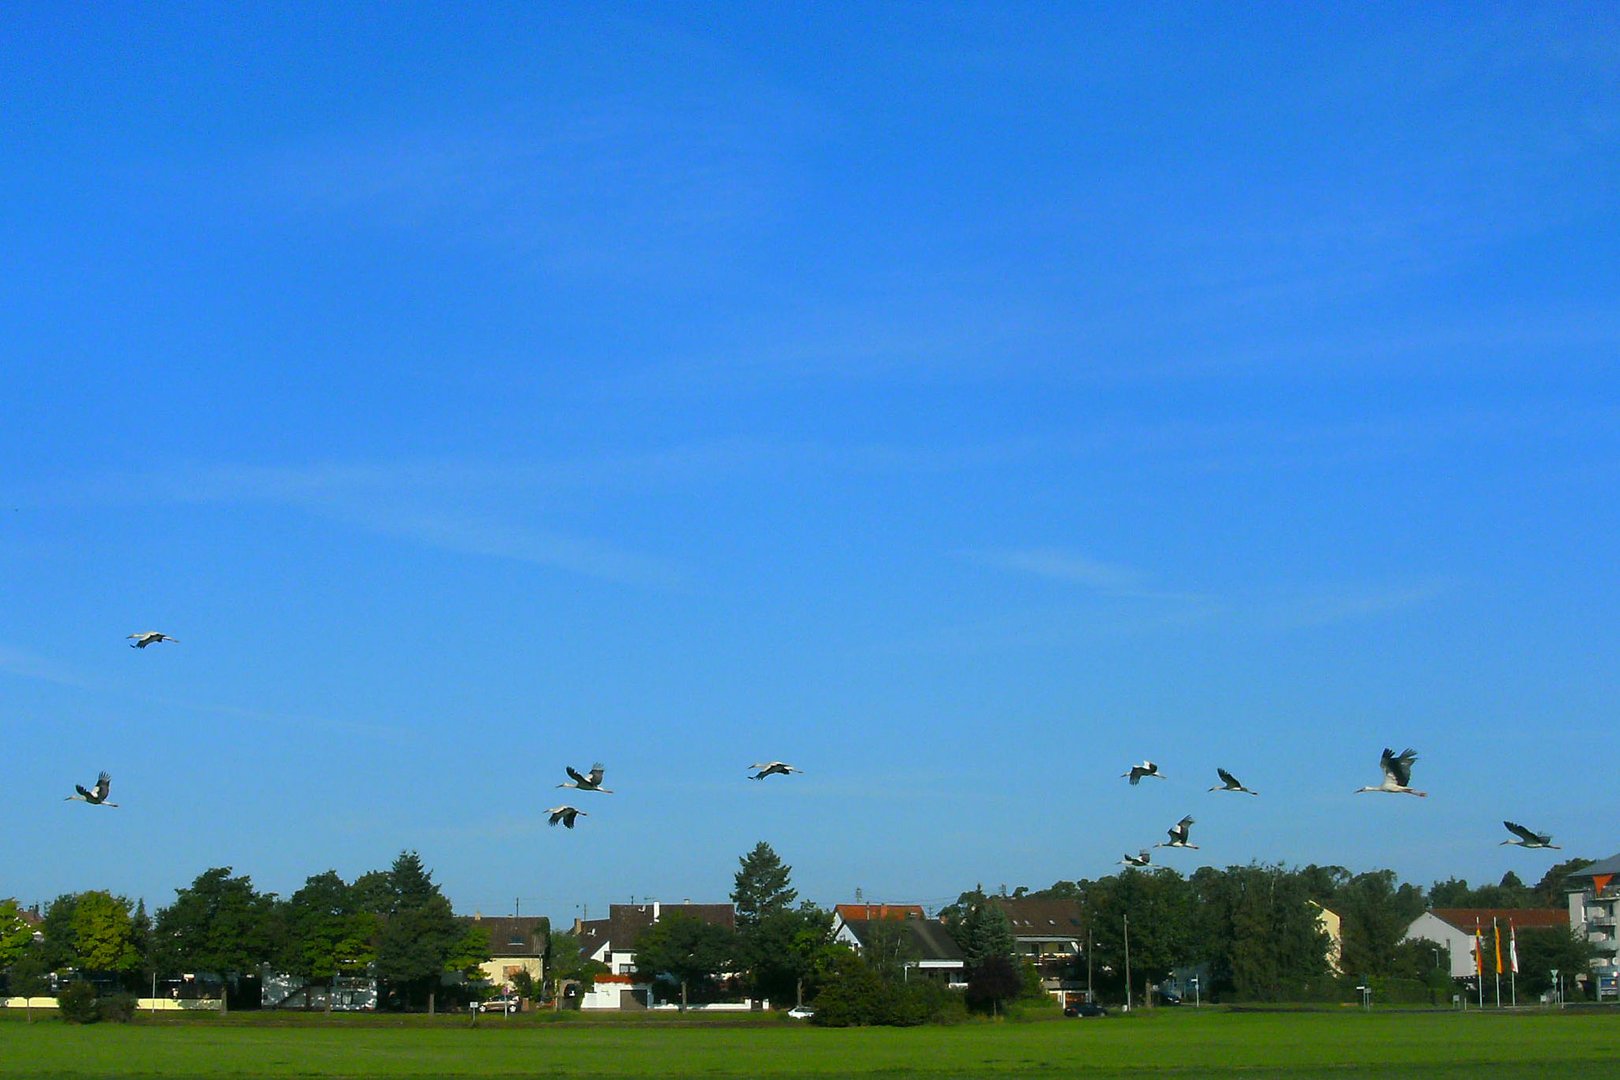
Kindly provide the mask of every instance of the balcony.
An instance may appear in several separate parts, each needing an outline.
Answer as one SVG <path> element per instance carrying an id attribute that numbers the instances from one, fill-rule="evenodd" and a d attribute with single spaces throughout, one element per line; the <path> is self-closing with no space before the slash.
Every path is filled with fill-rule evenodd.
<path id="1" fill-rule="evenodd" d="M 1587 925 L 1601 926 L 1615 926 L 1618 921 L 1613 907 L 1597 906 L 1584 907 L 1582 918 Z"/>

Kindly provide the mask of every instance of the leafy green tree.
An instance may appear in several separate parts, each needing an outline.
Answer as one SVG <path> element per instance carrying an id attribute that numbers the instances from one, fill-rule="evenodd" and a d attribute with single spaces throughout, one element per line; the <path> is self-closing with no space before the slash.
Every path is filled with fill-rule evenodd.
<path id="1" fill-rule="evenodd" d="M 1423 892 L 1413 885 L 1397 882 L 1394 872 L 1386 869 L 1356 875 L 1338 891 L 1332 908 L 1341 916 L 1342 950 L 1341 969 L 1349 976 L 1384 976 L 1394 973 L 1396 947 L 1406 929 L 1426 908 Z"/>
<path id="2" fill-rule="evenodd" d="M 1543 898 L 1537 891 L 1525 885 L 1512 871 L 1508 871 L 1499 884 L 1471 888 L 1466 880 L 1454 878 L 1434 883 L 1429 890 L 1428 898 L 1430 906 L 1437 908 L 1533 908 L 1545 906 Z"/>
<path id="3" fill-rule="evenodd" d="M 682 1009 L 687 1005 L 690 992 L 695 990 L 700 996 L 710 996 L 721 973 L 733 966 L 737 951 L 736 935 L 730 928 L 704 921 L 692 915 L 677 910 L 661 918 L 641 934 L 636 943 L 636 968 L 639 975 L 651 979 L 667 979 L 680 987 Z"/>
<path id="4" fill-rule="evenodd" d="M 985 956 L 971 970 L 968 976 L 967 997 L 969 1002 L 982 1007 L 988 1005 L 993 1014 L 999 1014 L 1002 1003 L 1019 996 L 1023 988 L 1023 974 L 1018 964 L 1008 955 L 994 953 Z"/>
<path id="5" fill-rule="evenodd" d="M 1519 959 L 1518 989 L 1522 995 L 1540 995 L 1552 987 L 1551 970 L 1556 969 L 1571 980 L 1575 974 L 1586 972 L 1592 960 L 1599 956 L 1599 949 L 1579 933 L 1567 927 L 1522 929 L 1517 931 L 1517 948 Z M 1504 955 L 1508 946 L 1504 943 Z"/>
<path id="6" fill-rule="evenodd" d="M 137 970 L 141 964 L 141 957 L 136 945 L 130 902 L 103 891 L 90 891 L 79 894 L 72 921 L 77 966 L 93 971 L 126 973 Z"/>
<path id="7" fill-rule="evenodd" d="M 585 956 L 583 942 L 577 934 L 570 932 L 551 932 L 547 939 L 545 953 L 545 970 L 551 982 L 554 1001 L 560 1005 L 563 989 L 568 982 L 577 982 L 582 993 L 588 993 L 594 986 L 597 976 L 609 973 L 608 965 Z"/>
<path id="8" fill-rule="evenodd" d="M 1539 895 L 1542 905 L 1548 907 L 1565 907 L 1569 888 L 1568 876 L 1593 864 L 1593 860 L 1582 858 L 1572 858 L 1553 865 L 1534 886 L 1534 891 Z"/>
<path id="9" fill-rule="evenodd" d="M 817 974 L 833 946 L 831 913 L 807 903 L 795 909 L 778 910 L 767 915 L 747 934 L 739 936 L 740 959 L 747 965 L 754 994 L 776 1002 L 791 1000 L 802 1003 L 808 990 L 813 997 L 818 983 Z"/>
<path id="10" fill-rule="evenodd" d="M 281 970 L 308 980 L 334 981 L 339 975 L 363 972 L 376 959 L 374 942 L 380 930 L 381 916 L 361 909 L 356 890 L 333 870 L 306 878 L 306 884 L 279 906 L 280 934 L 275 963 Z"/>
<path id="11" fill-rule="evenodd" d="M 740 867 L 735 876 L 731 898 L 736 906 L 737 929 L 746 933 L 771 914 L 790 909 L 798 894 L 790 885 L 791 867 L 785 864 L 767 842 L 761 840 L 749 853 L 739 858 Z"/>
<path id="12" fill-rule="evenodd" d="M 826 970 L 822 972 L 824 986 L 815 1000 L 816 1010 L 812 1020 L 816 1025 L 835 1027 L 875 1025 L 910 1026 L 932 1021 L 943 1022 L 961 1018 L 963 1011 L 962 997 L 926 979 L 909 982 L 891 977 L 868 962 L 869 951 L 858 955 L 843 946 L 837 946 L 826 954 Z"/>
<path id="13" fill-rule="evenodd" d="M 1016 951 L 1016 939 L 1006 912 L 999 904 L 987 901 L 973 905 L 963 919 L 961 942 L 966 967 L 969 974 L 992 959 L 1010 959 Z"/>
<path id="14" fill-rule="evenodd" d="M 33 929 L 22 917 L 21 910 L 15 899 L 0 900 L 0 970 L 9 969 L 28 949 L 33 943 Z"/>
<path id="15" fill-rule="evenodd" d="M 42 939 L 36 958 L 46 972 L 57 972 L 76 966 L 78 961 L 75 945 L 74 915 L 78 902 L 78 894 L 62 894 L 47 904 L 42 914 L 40 928 Z"/>
<path id="16" fill-rule="evenodd" d="M 159 910 L 153 928 L 154 948 L 159 964 L 168 971 L 191 970 L 217 973 L 227 977 L 252 972 L 273 957 L 275 895 L 257 893 L 248 875 L 233 876 L 230 867 L 211 868 L 197 877 L 189 887 L 176 890 L 176 900 L 169 906 Z"/>
<path id="17" fill-rule="evenodd" d="M 873 919 L 866 923 L 860 957 L 881 978 L 888 981 L 905 981 L 907 969 L 918 957 L 914 941 L 902 919 Z"/>
<path id="18" fill-rule="evenodd" d="M 468 925 L 454 941 L 444 963 L 444 971 L 458 974 L 469 979 L 481 978 L 484 974 L 481 965 L 491 959 L 491 939 L 488 929 L 480 926 Z"/>
<path id="19" fill-rule="evenodd" d="M 1310 881 L 1300 872 L 1253 864 L 1225 869 L 1201 868 L 1189 879 L 1197 901 L 1194 911 L 1195 956 L 1209 966 L 1213 991 L 1230 989 L 1241 997 L 1253 1000 L 1282 1000 L 1295 995 L 1303 982 L 1326 977 L 1328 937 L 1317 921 L 1317 910 L 1309 900 Z"/>
<path id="20" fill-rule="evenodd" d="M 1309 899 L 1328 905 L 1351 880 L 1351 875 L 1345 867 L 1334 865 L 1321 866 L 1316 864 L 1310 864 L 1299 871 Z"/>
<path id="21" fill-rule="evenodd" d="M 1149 873 L 1130 867 L 1118 875 L 1085 884 L 1083 907 L 1094 930 L 1095 961 L 1110 977 L 1106 983 L 1123 977 L 1126 967 L 1125 931 L 1128 918 L 1130 965 L 1132 976 L 1138 987 L 1163 981 L 1174 967 L 1193 957 L 1193 893 L 1189 882 L 1174 870 L 1164 869 Z"/>
<path id="22" fill-rule="evenodd" d="M 405 851 L 396 858 L 385 882 L 367 881 L 368 901 L 382 906 L 383 923 L 377 946 L 376 971 L 407 1004 L 426 1000 L 429 1011 L 434 1011 L 437 987 L 463 937 L 450 905 L 415 852 Z"/>

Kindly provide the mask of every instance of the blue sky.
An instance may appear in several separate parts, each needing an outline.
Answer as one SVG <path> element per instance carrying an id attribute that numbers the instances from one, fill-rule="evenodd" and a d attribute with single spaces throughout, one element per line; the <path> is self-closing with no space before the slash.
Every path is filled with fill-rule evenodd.
<path id="1" fill-rule="evenodd" d="M 0 401 L 0 737 L 5 740 L 0 891 L 30 901 L 103 886 L 159 905 L 208 866 L 229 865 L 284 895 L 329 866 L 350 877 L 417 849 L 459 909 L 571 915 L 632 898 L 723 900 L 740 853 L 770 840 L 810 899 L 948 902 L 964 889 L 1098 876 L 1190 812 L 1202 851 L 1165 857 L 1183 870 L 1257 860 L 1395 868 L 1405 879 L 1538 877 L 1555 855 L 1497 846 L 1504 816 L 1554 833 L 1572 854 L 1620 850 L 1601 792 L 1613 757 L 1620 459 L 1620 19 L 1611 5 L 1426 5 L 1417 10 L 1219 5 L 434 5 L 31 6 L 1 15 L 0 302 L 7 389 Z M 600 760 L 617 795 L 578 797 L 590 814 L 572 834 L 543 824 L 564 766 Z M 1363 795 L 1383 746 L 1416 746 L 1426 800 Z M 101 768 L 113 772 L 116 812 L 61 801 Z M 1264 794 L 1253 800 L 1206 793 L 1220 763 Z M 1171 778 L 1130 789 L 1118 774 L 1146 756 Z M 746 765 L 775 757 L 806 774 L 748 783 Z M 135 652 L 123 635 L 152 627 L 182 642 Z"/>

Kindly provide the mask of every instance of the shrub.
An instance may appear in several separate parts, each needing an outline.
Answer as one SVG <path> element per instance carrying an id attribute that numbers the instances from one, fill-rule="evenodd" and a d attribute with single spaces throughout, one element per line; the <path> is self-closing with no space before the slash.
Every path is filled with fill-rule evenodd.
<path id="1" fill-rule="evenodd" d="M 966 1018 L 966 1008 L 962 995 L 924 978 L 911 982 L 886 980 L 880 973 L 860 958 L 852 956 L 844 959 L 816 998 L 812 1024 L 833 1027 L 862 1026 L 913 1026 L 929 1023 L 956 1023 Z"/>
<path id="2" fill-rule="evenodd" d="M 98 1009 L 100 1020 L 117 1023 L 130 1023 L 135 1015 L 137 999 L 134 995 L 124 992 L 119 992 L 98 998 Z"/>
<path id="3" fill-rule="evenodd" d="M 75 982 L 62 991 L 58 996 L 58 1005 L 61 1018 L 67 1023 L 82 1024 L 94 1023 L 101 1019 L 101 1015 L 96 987 L 87 982 Z"/>

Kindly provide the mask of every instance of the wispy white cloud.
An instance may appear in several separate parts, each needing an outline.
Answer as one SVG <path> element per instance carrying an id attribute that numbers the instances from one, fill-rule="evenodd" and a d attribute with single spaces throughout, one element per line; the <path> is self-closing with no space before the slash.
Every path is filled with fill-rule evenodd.
<path id="1" fill-rule="evenodd" d="M 1117 564 L 1107 563 L 1073 552 L 1050 548 L 1037 548 L 986 553 L 980 556 L 981 561 L 995 566 L 1110 592 L 1119 592 L 1137 588 L 1142 576 L 1133 569 Z"/>
<path id="2" fill-rule="evenodd" d="M 1284 630 L 1301 629 L 1379 617 L 1425 606 L 1440 598 L 1452 587 L 1447 581 L 1437 579 L 1412 583 L 1382 584 L 1356 588 L 1341 588 L 1307 592 L 1244 605 L 1244 610 L 1263 625 Z"/>
<path id="3" fill-rule="evenodd" d="M 211 504 L 267 504 L 294 508 L 365 530 L 469 555 L 513 560 L 622 584 L 668 589 L 684 588 L 691 575 L 673 560 L 628 549 L 614 542 L 532 523 L 546 518 L 546 495 L 586 487 L 610 474 L 648 473 L 673 466 L 655 456 L 644 459 L 554 467 L 526 464 L 504 466 L 439 462 L 371 463 L 317 463 L 305 466 L 216 466 L 105 477 L 83 486 L 81 498 L 93 501 Z M 525 521 L 508 511 L 486 509 L 517 503 L 529 507 Z"/>

